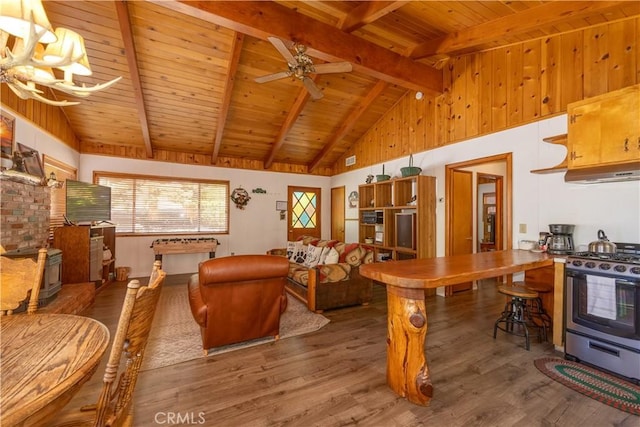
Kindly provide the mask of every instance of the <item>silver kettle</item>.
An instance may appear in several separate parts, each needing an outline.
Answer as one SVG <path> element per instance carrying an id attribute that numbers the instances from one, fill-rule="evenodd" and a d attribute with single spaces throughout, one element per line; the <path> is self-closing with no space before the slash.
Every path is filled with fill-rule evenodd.
<path id="1" fill-rule="evenodd" d="M 598 240 L 589 243 L 588 248 L 589 252 L 602 253 L 615 253 L 617 248 L 615 243 L 610 242 L 605 234 L 603 230 L 598 230 Z"/>

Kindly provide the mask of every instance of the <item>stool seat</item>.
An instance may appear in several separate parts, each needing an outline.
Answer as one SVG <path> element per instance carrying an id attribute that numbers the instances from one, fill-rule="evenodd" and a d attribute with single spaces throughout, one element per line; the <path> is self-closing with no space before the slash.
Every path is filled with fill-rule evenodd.
<path id="1" fill-rule="evenodd" d="M 526 299 L 530 299 L 537 298 L 539 295 L 537 291 L 531 289 L 527 286 L 514 284 L 513 286 L 502 285 L 498 287 L 498 292 L 507 295 L 520 298 Z"/>

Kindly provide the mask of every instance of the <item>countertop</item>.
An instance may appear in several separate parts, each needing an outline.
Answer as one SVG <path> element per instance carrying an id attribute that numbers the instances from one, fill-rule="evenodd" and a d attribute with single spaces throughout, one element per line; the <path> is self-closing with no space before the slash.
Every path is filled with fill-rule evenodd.
<path id="1" fill-rule="evenodd" d="M 512 249 L 514 250 L 497 251 L 431 258 L 384 262 L 360 265 L 360 273 L 366 277 L 393 286 L 417 289 L 427 289 L 456 284 L 472 280 L 476 280 L 510 274 L 526 270 L 554 265 L 554 256 L 543 253 L 536 253 L 526 250 Z"/>

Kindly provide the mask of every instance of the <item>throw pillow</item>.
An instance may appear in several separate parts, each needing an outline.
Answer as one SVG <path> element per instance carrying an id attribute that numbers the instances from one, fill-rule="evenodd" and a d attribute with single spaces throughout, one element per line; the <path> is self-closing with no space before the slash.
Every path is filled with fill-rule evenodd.
<path id="1" fill-rule="evenodd" d="M 287 258 L 291 258 L 291 255 L 292 257 L 294 250 L 295 252 L 297 242 L 293 241 L 288 241 L 286 250 Z"/>
<path id="2" fill-rule="evenodd" d="M 317 264 L 321 265 L 326 264 L 326 260 L 327 256 L 331 249 L 330 247 L 323 247 L 322 250 L 322 254 L 321 252 L 319 263 Z"/>
<path id="3" fill-rule="evenodd" d="M 337 264 L 339 259 L 339 255 L 338 251 L 334 248 L 331 248 L 327 255 L 326 259 L 325 260 L 325 264 Z"/>
<path id="4" fill-rule="evenodd" d="M 319 264 L 320 258 L 324 248 L 314 246 L 310 244 L 307 250 L 306 259 L 304 263 L 305 266 L 310 268 L 315 267 Z"/>
<path id="5" fill-rule="evenodd" d="M 290 258 L 289 259 L 290 261 L 299 264 L 304 264 L 306 258 L 307 250 L 307 246 L 302 244 L 301 242 L 296 242 L 296 245 L 292 254 Z"/>

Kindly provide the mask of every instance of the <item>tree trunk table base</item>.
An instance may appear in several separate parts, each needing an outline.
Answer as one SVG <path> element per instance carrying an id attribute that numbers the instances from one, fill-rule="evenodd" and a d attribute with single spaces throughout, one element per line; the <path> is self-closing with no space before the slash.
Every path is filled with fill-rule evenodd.
<path id="1" fill-rule="evenodd" d="M 426 360 L 424 348 L 427 329 L 425 299 L 424 290 L 416 289 L 407 289 L 387 286 L 388 323 L 387 350 L 387 381 L 390 388 L 397 394 L 406 398 L 413 403 L 421 405 L 428 405 L 433 395 L 433 389 Z"/>
<path id="2" fill-rule="evenodd" d="M 554 265 L 554 260 L 550 255 L 521 250 L 505 250 L 453 256 L 365 264 L 360 267 L 360 275 L 387 285 L 387 329 L 387 384 L 398 395 L 417 405 L 428 406 L 434 393 L 425 353 L 425 344 L 427 329 L 427 317 L 425 301 L 425 293 L 440 286 L 452 285 L 469 281 L 513 274 L 514 273 Z M 564 288 L 559 273 L 556 277 L 555 289 Z"/>

